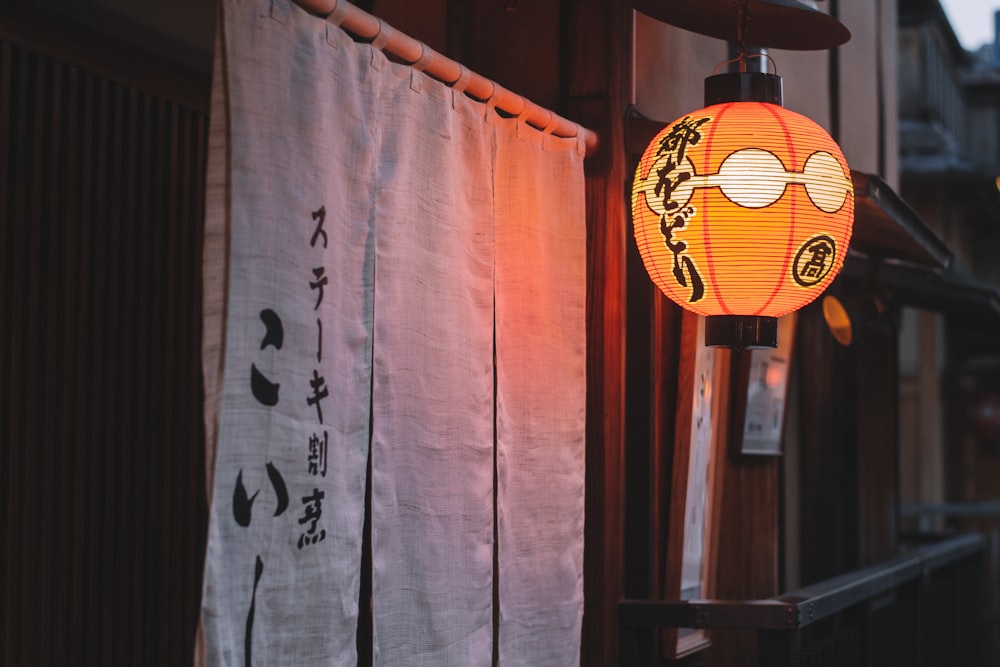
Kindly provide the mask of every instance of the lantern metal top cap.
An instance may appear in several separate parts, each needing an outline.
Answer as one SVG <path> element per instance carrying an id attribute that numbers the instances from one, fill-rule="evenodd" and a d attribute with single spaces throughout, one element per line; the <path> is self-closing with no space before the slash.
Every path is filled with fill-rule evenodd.
<path id="1" fill-rule="evenodd" d="M 836 18 L 796 0 L 746 0 L 745 10 L 749 18 L 746 24 L 746 33 L 740 37 L 741 2 L 730 0 L 633 0 L 633 6 L 637 11 L 662 22 L 703 35 L 734 42 L 769 48 L 796 50 L 820 50 L 833 48 L 848 42 L 851 32 Z"/>
<path id="2" fill-rule="evenodd" d="M 749 72 L 728 72 L 711 76 L 705 79 L 704 85 L 706 106 L 730 102 L 763 102 L 783 106 L 782 80 L 779 76 L 767 73 Z"/>

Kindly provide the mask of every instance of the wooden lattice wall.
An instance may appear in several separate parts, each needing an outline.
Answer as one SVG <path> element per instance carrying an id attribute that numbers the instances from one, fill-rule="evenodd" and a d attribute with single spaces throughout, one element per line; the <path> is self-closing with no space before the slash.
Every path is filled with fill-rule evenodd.
<path id="1" fill-rule="evenodd" d="M 194 110 L 156 94 L 62 62 L 14 41 L 0 41 L 0 630 L 0 665 L 174 665 L 190 663 L 197 619 L 206 521 L 200 359 L 201 297 L 200 272 L 207 120 L 204 110 Z M 135 67 L 127 52 L 113 53 L 106 61 Z M 147 74 L 154 90 L 158 73 L 150 68 Z"/>

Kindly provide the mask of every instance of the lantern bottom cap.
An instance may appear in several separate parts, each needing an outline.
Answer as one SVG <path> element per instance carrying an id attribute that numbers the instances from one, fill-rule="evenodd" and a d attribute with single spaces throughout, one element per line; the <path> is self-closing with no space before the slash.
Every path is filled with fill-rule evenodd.
<path id="1" fill-rule="evenodd" d="M 706 316 L 705 337 L 705 345 L 711 347 L 726 347 L 735 349 L 777 348 L 777 318 L 762 316 L 722 315 Z"/>

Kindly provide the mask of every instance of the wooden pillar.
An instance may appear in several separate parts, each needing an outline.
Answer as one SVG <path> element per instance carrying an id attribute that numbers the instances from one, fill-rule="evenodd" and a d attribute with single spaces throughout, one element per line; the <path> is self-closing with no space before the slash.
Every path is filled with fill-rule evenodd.
<path id="1" fill-rule="evenodd" d="M 586 511 L 584 572 L 585 606 L 583 625 L 582 666 L 604 667 L 618 663 L 617 604 L 622 594 L 623 501 L 625 349 L 625 266 L 627 231 L 625 184 L 627 178 L 623 142 L 625 56 L 627 52 L 626 24 L 627 6 L 610 0 L 582 0 L 562 5 L 562 63 L 567 117 L 599 132 L 600 144 L 597 154 L 587 159 L 588 298 L 587 448 Z"/>
<path id="2" fill-rule="evenodd" d="M 714 597 L 718 599 L 759 599 L 779 594 L 780 499 L 781 459 L 777 457 L 740 454 L 738 441 L 742 436 L 742 424 L 730 424 L 727 419 L 724 423 L 723 437 L 716 450 L 717 460 L 714 487 L 716 506 L 712 522 L 716 552 L 716 573 Z M 752 667 L 757 664 L 757 632 L 717 631 L 713 636 L 711 655 L 712 664 Z M 746 378 L 750 351 L 731 352 L 729 386 L 723 389 L 726 395 L 722 401 L 722 415 L 731 415 L 739 391 L 746 392 Z"/>

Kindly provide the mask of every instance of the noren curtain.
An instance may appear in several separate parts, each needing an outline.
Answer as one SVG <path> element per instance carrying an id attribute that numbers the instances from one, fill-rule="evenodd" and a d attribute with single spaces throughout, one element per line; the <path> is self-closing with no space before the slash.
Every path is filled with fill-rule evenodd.
<path id="1" fill-rule="evenodd" d="M 205 259 L 205 373 L 211 507 L 203 593 L 202 629 L 206 664 L 354 665 L 359 599 L 367 465 L 371 467 L 370 505 L 374 660 L 378 665 L 490 665 L 495 647 L 502 665 L 568 665 L 578 663 L 582 604 L 585 348 L 585 254 L 582 142 L 541 133 L 412 69 L 389 61 L 375 45 L 355 43 L 339 29 L 283 0 L 226 0 L 217 57 Z"/>

